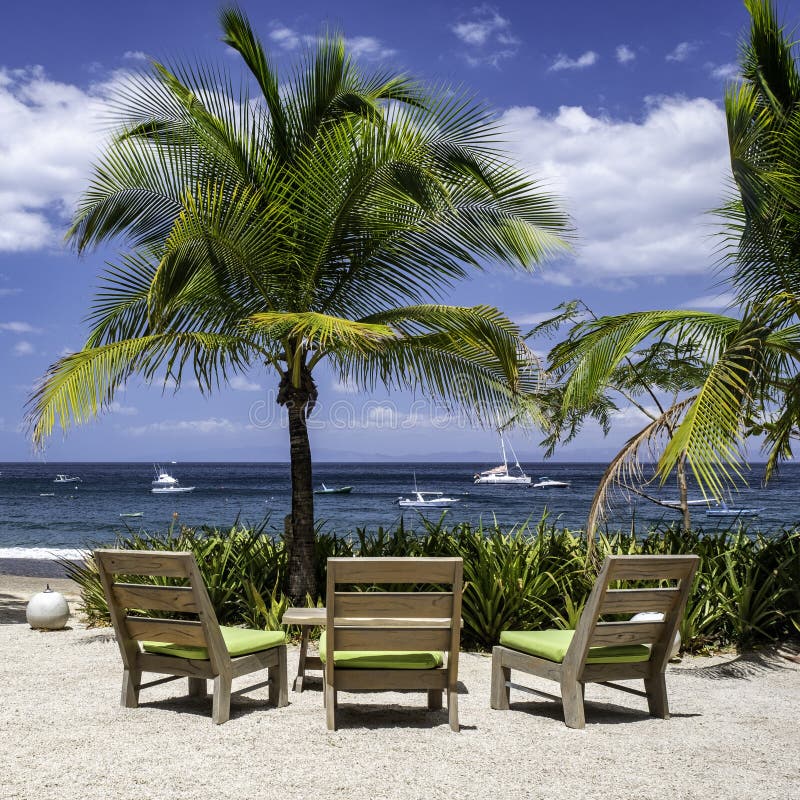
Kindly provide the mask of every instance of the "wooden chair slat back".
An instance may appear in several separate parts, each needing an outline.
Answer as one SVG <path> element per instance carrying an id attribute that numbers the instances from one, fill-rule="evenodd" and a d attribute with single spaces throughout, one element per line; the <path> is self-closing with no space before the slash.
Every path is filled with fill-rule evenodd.
<path id="1" fill-rule="evenodd" d="M 672 609 L 679 598 L 680 592 L 678 588 L 649 588 L 645 589 L 607 589 L 601 599 L 599 614 L 633 614 L 641 612 L 659 612 L 665 614 Z"/>
<path id="2" fill-rule="evenodd" d="M 151 641 L 170 644 L 206 647 L 207 643 L 202 624 L 198 621 L 162 619 L 132 616 L 128 615 L 125 619 L 125 626 L 129 637 L 136 641 Z"/>
<path id="3" fill-rule="evenodd" d="M 337 616 L 353 618 L 366 617 L 370 618 L 403 616 L 413 618 L 439 618 L 452 617 L 454 598 L 452 592 L 336 592 L 335 601 Z"/>
<path id="4" fill-rule="evenodd" d="M 632 622 L 628 621 L 611 623 L 600 622 L 593 629 L 590 641 L 590 647 L 644 644 L 650 644 L 658 640 L 663 633 L 664 621 L 650 621 Z"/>
<path id="5" fill-rule="evenodd" d="M 327 637 L 329 650 L 442 650 L 456 653 L 460 645 L 460 625 L 463 564 L 461 558 L 329 558 L 327 564 L 328 573 L 327 592 Z M 367 591 L 336 591 L 337 585 L 346 584 L 350 586 L 360 584 L 375 584 L 446 585 L 451 591 Z"/>
<path id="6" fill-rule="evenodd" d="M 451 632 L 449 626 L 445 629 L 415 628 L 335 628 L 335 647 L 337 652 L 350 650 L 361 651 L 421 651 L 436 650 L 449 651 L 451 644 Z"/>
<path id="7" fill-rule="evenodd" d="M 579 676 L 584 667 L 590 647 L 603 646 L 647 644 L 651 645 L 650 661 L 665 666 L 668 659 L 672 643 L 686 604 L 693 577 L 699 563 L 699 557 L 695 555 L 667 555 L 647 556 L 609 555 L 605 560 L 583 611 L 571 644 L 564 659 L 564 667 Z M 659 611 L 665 615 L 662 621 L 622 621 L 604 622 L 599 619 L 604 614 L 635 614 L 642 611 Z M 625 589 L 617 588 L 609 589 L 609 585 L 622 581 L 659 583 L 665 581 L 675 581 L 675 586 Z"/>
<path id="8" fill-rule="evenodd" d="M 138 642 L 147 641 L 206 648 L 213 666 L 218 672 L 230 664 L 230 657 L 225 646 L 216 616 L 194 556 L 191 552 L 131 551 L 127 550 L 95 550 L 93 555 L 104 590 L 123 660 L 127 667 L 132 668 L 140 650 Z M 189 586 L 166 586 L 117 582 L 116 575 L 128 576 L 182 578 L 188 582 Z M 177 620 L 135 615 L 137 611 L 168 611 L 198 615 L 196 620 Z"/>
<path id="9" fill-rule="evenodd" d="M 100 560 L 105 571 L 110 574 L 119 574 L 142 575 L 161 577 L 190 578 L 191 565 L 195 562 L 191 553 L 178 552 L 113 550 L 96 550 L 95 555 L 100 554 Z"/>
<path id="10" fill-rule="evenodd" d="M 659 555 L 647 556 L 625 555 L 607 556 L 608 566 L 607 578 L 608 582 L 621 581 L 659 581 L 668 579 L 681 580 L 695 570 L 699 557 L 695 555 Z"/>
<path id="11" fill-rule="evenodd" d="M 450 585 L 454 584 L 456 563 L 462 559 L 448 558 L 410 558 L 406 557 L 362 558 L 328 558 L 328 569 L 333 565 L 337 584 L 381 583 L 392 584 L 424 584 L 428 583 Z"/>
<path id="12" fill-rule="evenodd" d="M 195 599 L 195 595 L 192 587 L 156 586 L 137 584 L 113 583 L 112 588 L 115 601 L 121 608 L 163 611 L 172 611 L 186 613 L 199 613 L 200 608 Z"/>

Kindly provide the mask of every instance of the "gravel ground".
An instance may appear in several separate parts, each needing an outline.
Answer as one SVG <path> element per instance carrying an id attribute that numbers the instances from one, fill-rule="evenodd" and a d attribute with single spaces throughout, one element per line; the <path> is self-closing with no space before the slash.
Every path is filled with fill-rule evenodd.
<path id="1" fill-rule="evenodd" d="M 649 718 L 644 700 L 595 685 L 587 688 L 587 728 L 581 732 L 565 728 L 556 703 L 512 691 L 512 711 L 502 712 L 489 709 L 490 658 L 476 654 L 461 654 L 460 734 L 448 730 L 446 712 L 427 712 L 424 694 L 340 694 L 339 731 L 326 731 L 319 680 L 312 678 L 303 694 L 290 693 L 290 706 L 279 710 L 266 705 L 267 688 L 246 691 L 247 682 L 263 680 L 258 674 L 235 681 L 231 721 L 216 727 L 210 721 L 210 701 L 187 697 L 183 680 L 143 691 L 140 709 L 119 708 L 121 661 L 110 630 L 87 630 L 73 618 L 67 631 L 44 633 L 24 625 L 24 596 L 0 574 L 0 690 L 0 798 L 157 800 L 203 798 L 355 798 L 404 800 L 458 798 L 800 798 L 798 721 L 800 709 L 800 664 L 791 658 L 798 651 L 787 648 L 743 656 L 687 659 L 668 669 L 668 687 L 673 717 L 668 722 Z M 289 673 L 296 672 L 297 648 L 289 648 Z M 557 686 L 537 680 L 537 688 L 552 692 Z"/>

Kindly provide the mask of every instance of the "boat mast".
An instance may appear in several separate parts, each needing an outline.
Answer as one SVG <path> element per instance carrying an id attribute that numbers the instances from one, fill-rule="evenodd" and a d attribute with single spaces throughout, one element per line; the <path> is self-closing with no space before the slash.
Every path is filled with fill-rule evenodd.
<path id="1" fill-rule="evenodd" d="M 517 455 L 511 443 L 511 441 L 509 441 L 509 446 L 514 457 L 516 467 L 520 470 L 520 471 L 524 476 L 524 471 L 523 471 L 518 459 Z"/>
<path id="2" fill-rule="evenodd" d="M 506 475 L 508 473 L 506 452 L 503 434 L 502 433 L 502 429 L 499 429 L 498 432 L 500 437 L 500 441 L 503 460 Z"/>

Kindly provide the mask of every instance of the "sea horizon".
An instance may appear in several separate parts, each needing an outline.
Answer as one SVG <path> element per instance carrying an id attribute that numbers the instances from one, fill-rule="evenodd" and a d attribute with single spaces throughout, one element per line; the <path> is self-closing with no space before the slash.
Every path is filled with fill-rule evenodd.
<path id="1" fill-rule="evenodd" d="M 112 543 L 130 530 L 165 533 L 174 519 L 191 527 L 229 528 L 235 524 L 261 528 L 269 534 L 279 534 L 291 505 L 289 462 L 271 461 L 108 461 L 0 462 L 0 558 L 64 558 L 96 545 Z M 526 473 L 535 479 L 544 475 L 571 482 L 570 488 L 542 490 L 521 486 L 490 486 L 473 484 L 474 472 L 494 465 L 495 460 L 469 461 L 314 462 L 313 487 L 352 485 L 351 495 L 315 495 L 315 516 L 325 532 L 347 535 L 361 528 L 371 532 L 403 525 L 413 530 L 424 530 L 424 519 L 437 522 L 443 511 L 400 509 L 396 499 L 413 491 L 415 482 L 420 490 L 442 492 L 458 501 L 444 512 L 444 524 L 499 525 L 505 529 L 536 524 L 545 513 L 550 523 L 576 531 L 583 529 L 594 492 L 605 469 L 605 462 L 521 462 Z M 800 468 L 789 463 L 768 485 L 763 486 L 763 465 L 751 464 L 750 483 L 731 499 L 736 507 L 762 507 L 760 515 L 746 520 L 747 529 L 772 535 L 800 522 L 795 500 Z M 679 522 L 679 513 L 618 492 L 604 527 L 610 531 L 635 529 L 641 535 L 654 526 Z M 196 488 L 186 495 L 155 495 L 150 492 L 154 463 L 160 463 L 183 484 Z M 703 510 L 693 509 L 694 526 L 714 532 L 735 526 L 737 519 L 707 517 Z M 678 497 L 673 481 L 663 487 L 650 489 L 664 500 Z M 54 482 L 57 472 L 80 477 L 80 482 L 66 484 Z M 696 486 L 691 486 L 690 497 L 700 496 Z"/>

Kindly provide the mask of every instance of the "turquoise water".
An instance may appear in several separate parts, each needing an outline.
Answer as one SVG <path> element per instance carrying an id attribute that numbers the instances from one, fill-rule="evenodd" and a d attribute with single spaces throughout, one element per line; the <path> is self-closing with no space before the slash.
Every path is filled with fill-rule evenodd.
<path id="1" fill-rule="evenodd" d="M 0 463 L 0 554 L 8 557 L 31 550 L 62 551 L 110 541 L 128 525 L 153 531 L 165 531 L 175 512 L 183 524 L 229 526 L 236 520 L 278 531 L 290 507 L 289 464 L 259 463 L 184 463 L 164 465 L 183 484 L 197 487 L 190 495 L 151 495 L 152 465 L 142 463 Z M 545 510 L 565 527 L 581 528 L 605 464 L 590 463 L 524 464 L 525 471 L 536 480 L 541 474 L 573 482 L 570 489 L 535 490 L 517 486 L 475 486 L 471 480 L 475 471 L 492 465 L 475 463 L 389 464 L 322 463 L 315 466 L 314 485 L 353 485 L 351 495 L 315 496 L 315 513 L 326 529 L 342 532 L 365 526 L 371 529 L 396 525 L 402 516 L 395 499 L 413 490 L 415 472 L 419 490 L 442 491 L 461 500 L 445 515 L 448 523 L 494 521 L 509 526 L 531 518 L 537 521 Z M 756 465 L 749 479 L 750 486 L 733 498 L 733 506 L 763 506 L 762 515 L 748 522 L 748 527 L 770 533 L 800 522 L 797 494 L 800 467 L 788 464 L 768 487 L 761 486 L 762 468 Z M 650 524 L 678 519 L 678 514 L 643 501 L 619 497 L 608 522 L 610 529 L 629 528 L 633 516 L 637 530 L 644 532 Z M 736 525 L 730 518 L 707 518 L 701 509 L 693 513 L 698 525 L 710 530 Z M 57 472 L 81 476 L 79 484 L 54 484 Z M 406 524 L 419 527 L 420 512 L 406 509 L 402 515 Z M 670 485 L 661 492 L 665 498 L 678 496 Z M 141 517 L 124 519 L 120 514 L 140 513 Z M 430 511 L 426 515 L 437 520 L 441 511 Z"/>

